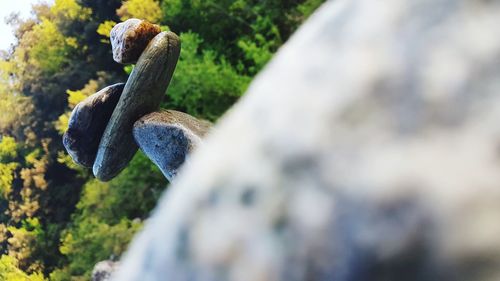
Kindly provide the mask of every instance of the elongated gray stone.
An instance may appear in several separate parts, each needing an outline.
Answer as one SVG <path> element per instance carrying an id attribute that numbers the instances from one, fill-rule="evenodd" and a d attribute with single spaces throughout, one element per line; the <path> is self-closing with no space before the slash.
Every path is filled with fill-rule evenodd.
<path id="1" fill-rule="evenodd" d="M 126 84 L 119 101 L 103 134 L 93 168 L 94 175 L 101 181 L 109 181 L 125 168 L 138 149 L 132 134 L 133 123 L 146 114 L 157 110 L 164 96 L 177 62 L 180 51 L 180 42 L 178 36 L 171 32 L 162 32 L 151 41 L 140 57 Z"/>
<path id="2" fill-rule="evenodd" d="M 332 0 L 323 5 L 282 48 L 252 83 L 243 99 L 218 122 L 168 189 L 139 236 L 135 238 L 113 280 L 121 281 L 185 280 L 196 281 L 345 281 L 500 280 L 500 1 L 458 0 Z"/>
<path id="3" fill-rule="evenodd" d="M 112 29 L 110 33 L 110 38 L 114 60 L 119 63 L 126 64 L 136 63 L 142 53 L 148 44 L 155 36 L 161 32 L 160 27 L 147 21 L 133 18 L 117 24 Z"/>
<path id="4" fill-rule="evenodd" d="M 70 116 L 68 129 L 63 136 L 63 143 L 68 153 L 72 158 L 74 162 L 85 167 L 92 168 L 97 152 L 101 137 L 122 93 L 125 83 L 119 83 L 107 87 L 88 97 L 83 101 L 76 105 Z"/>
<path id="5" fill-rule="evenodd" d="M 185 161 L 189 153 L 198 146 L 202 138 L 208 131 L 212 124 L 203 120 L 199 120 L 185 113 L 172 110 L 165 110 L 151 113 L 138 120 L 134 125 L 133 133 L 136 141 L 140 148 L 160 169 L 170 182 L 176 175 L 179 168 Z"/>

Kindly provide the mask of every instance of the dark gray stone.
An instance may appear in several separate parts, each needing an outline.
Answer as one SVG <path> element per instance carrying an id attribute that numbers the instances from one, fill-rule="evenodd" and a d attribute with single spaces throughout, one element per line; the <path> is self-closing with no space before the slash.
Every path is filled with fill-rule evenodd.
<path id="1" fill-rule="evenodd" d="M 251 84 L 245 96 L 211 131 L 169 188 L 143 230 L 134 240 L 114 279 L 119 281 L 186 280 L 276 281 L 455 280 L 500 280 L 500 1 L 458 0 L 334 0 L 328 2 L 302 26 Z"/>
<path id="2" fill-rule="evenodd" d="M 109 181 L 125 168 L 136 152 L 138 148 L 132 133 L 133 124 L 141 117 L 158 109 L 164 96 L 177 62 L 180 51 L 180 42 L 178 36 L 171 32 L 162 32 L 153 39 L 140 57 L 126 84 L 120 99 L 103 134 L 93 168 L 94 175 L 101 181 Z"/>
<path id="3" fill-rule="evenodd" d="M 69 121 L 69 126 L 63 137 L 63 143 L 67 151 L 74 161 L 76 163 L 85 167 L 92 168 L 94 162 L 101 137 L 124 88 L 125 83 L 120 83 L 109 86 L 90 96 L 76 106 L 71 115 Z"/>
<path id="4" fill-rule="evenodd" d="M 197 119 L 187 114 L 172 110 L 165 110 L 148 114 L 137 121 L 134 125 L 133 133 L 136 141 L 140 148 L 160 169 L 170 182 L 176 175 L 178 170 L 185 160 L 189 153 L 193 151 L 198 145 L 203 137 L 212 125 L 209 122 Z"/>
<path id="5" fill-rule="evenodd" d="M 110 33 L 110 39 L 113 53 L 113 57 L 116 62 L 123 64 L 129 64 L 136 63 L 142 53 L 148 44 L 155 36 L 161 32 L 160 26 L 152 24 L 145 20 L 133 19 L 129 19 L 124 22 L 119 23 L 113 27 Z"/>

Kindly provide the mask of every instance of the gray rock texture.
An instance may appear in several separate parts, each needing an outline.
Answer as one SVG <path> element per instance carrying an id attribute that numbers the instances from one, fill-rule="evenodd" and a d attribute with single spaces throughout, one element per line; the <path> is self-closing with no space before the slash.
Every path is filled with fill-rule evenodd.
<path id="1" fill-rule="evenodd" d="M 212 130 L 202 146 L 192 154 L 141 233 L 134 241 L 113 280 L 138 280 L 258 281 L 287 280 L 500 280 L 500 1 L 461 0 L 336 0 L 328 2 L 304 24 L 253 82 L 245 96 Z"/>
<path id="2" fill-rule="evenodd" d="M 107 260 L 99 262 L 94 266 L 94 268 L 92 272 L 91 281 L 107 281 L 111 280 L 111 276 L 113 272 L 117 269 L 118 265 L 118 263 L 110 260 Z"/>
<path id="3" fill-rule="evenodd" d="M 132 126 L 140 117 L 157 110 L 168 86 L 177 62 L 180 51 L 180 42 L 178 36 L 171 32 L 161 32 L 149 44 L 140 57 L 128 80 L 118 103 L 103 134 L 93 168 L 94 175 L 100 180 L 105 181 L 110 180 L 126 167 L 138 149 L 132 134 Z"/>
<path id="4" fill-rule="evenodd" d="M 125 83 L 120 83 L 109 86 L 90 96 L 76 106 L 70 116 L 68 129 L 63 136 L 63 143 L 68 153 L 76 163 L 88 168 L 92 168 L 100 140 L 103 133 L 124 88 Z"/>
<path id="5" fill-rule="evenodd" d="M 161 32 L 160 26 L 150 23 L 146 21 L 133 18 L 117 24 L 112 29 L 110 33 L 110 38 L 114 60 L 119 63 L 128 64 L 136 63 L 142 53 L 148 44 L 155 36 Z"/>
<path id="6" fill-rule="evenodd" d="M 189 153 L 193 151 L 201 142 L 202 137 L 207 133 L 211 126 L 209 122 L 197 119 L 187 114 L 178 111 L 170 110 L 164 110 L 151 113 L 143 117 L 135 122 L 133 131 L 134 137 L 141 150 L 158 166 L 168 180 L 172 181 L 181 165 L 184 163 Z"/>

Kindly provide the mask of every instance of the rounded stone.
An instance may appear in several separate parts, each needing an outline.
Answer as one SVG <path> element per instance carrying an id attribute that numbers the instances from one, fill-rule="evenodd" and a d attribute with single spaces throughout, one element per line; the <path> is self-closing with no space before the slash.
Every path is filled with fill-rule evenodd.
<path id="1" fill-rule="evenodd" d="M 176 175 L 178 170 L 185 161 L 189 153 L 201 142 L 201 138 L 207 133 L 211 126 L 210 122 L 198 119 L 182 112 L 171 110 L 152 112 L 135 122 L 133 131 L 134 137 L 141 150 L 158 166 L 168 180 L 171 182 Z"/>
<path id="2" fill-rule="evenodd" d="M 138 59 L 148 44 L 155 36 L 161 32 L 160 26 L 151 23 L 147 21 L 133 18 L 134 19 L 129 19 L 124 22 L 118 24 L 113 27 L 110 33 L 110 39 L 112 47 L 113 57 L 116 62 L 123 64 L 131 64 L 136 63 Z"/>
<path id="3" fill-rule="evenodd" d="M 94 162 L 101 137 L 124 88 L 124 83 L 119 83 L 104 88 L 96 93 L 90 96 L 76 106 L 72 112 L 69 121 L 68 129 L 63 136 L 63 143 L 68 153 L 72 158 L 74 162 L 85 167 L 91 168 Z"/>

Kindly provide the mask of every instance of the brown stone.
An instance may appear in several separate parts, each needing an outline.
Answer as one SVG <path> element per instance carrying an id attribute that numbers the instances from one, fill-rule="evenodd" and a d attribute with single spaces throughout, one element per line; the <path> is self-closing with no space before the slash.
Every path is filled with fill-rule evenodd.
<path id="1" fill-rule="evenodd" d="M 161 32 L 159 25 L 152 24 L 147 21 L 133 18 L 118 24 L 113 27 L 110 34 L 111 46 L 112 44 L 113 57 L 116 62 L 124 64 L 135 64 L 148 44 L 155 36 Z"/>

